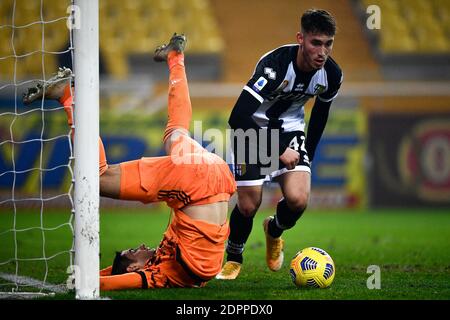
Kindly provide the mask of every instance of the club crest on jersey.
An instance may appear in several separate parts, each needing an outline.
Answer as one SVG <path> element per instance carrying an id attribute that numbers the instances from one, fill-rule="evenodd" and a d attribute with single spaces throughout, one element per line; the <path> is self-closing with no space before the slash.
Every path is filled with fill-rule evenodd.
<path id="1" fill-rule="evenodd" d="M 282 91 L 289 85 L 289 81 L 287 80 L 283 80 L 283 81 L 275 91 L 277 92 L 281 92 Z"/>
<path id="2" fill-rule="evenodd" d="M 264 87 L 267 84 L 268 80 L 263 77 L 260 77 L 255 83 L 253 86 L 253 89 L 255 89 L 255 91 L 260 92 Z"/>
<path id="3" fill-rule="evenodd" d="M 246 165 L 245 163 L 243 164 L 236 164 L 234 170 L 235 168 L 235 174 L 241 176 L 243 176 L 246 172 Z"/>
<path id="4" fill-rule="evenodd" d="M 314 93 L 312 94 L 317 95 L 318 95 L 324 92 L 326 87 L 325 86 L 320 84 L 316 84 L 314 88 Z"/>
<path id="5" fill-rule="evenodd" d="M 264 73 L 268 76 L 269 79 L 274 80 L 276 79 L 276 73 L 273 69 L 269 67 L 265 67 L 264 69 Z"/>

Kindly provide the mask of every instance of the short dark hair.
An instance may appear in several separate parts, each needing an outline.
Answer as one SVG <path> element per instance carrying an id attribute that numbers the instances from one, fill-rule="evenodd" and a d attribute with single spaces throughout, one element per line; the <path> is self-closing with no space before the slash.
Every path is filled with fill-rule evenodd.
<path id="1" fill-rule="evenodd" d="M 328 36 L 334 36 L 336 33 L 336 22 L 333 16 L 328 12 L 324 10 L 318 9 L 309 9 L 305 11 L 301 18 L 301 28 L 302 32 L 308 33 L 319 34 L 325 34 Z"/>
<path id="2" fill-rule="evenodd" d="M 127 268 L 132 262 L 133 261 L 127 258 L 128 257 L 123 256 L 121 252 L 116 252 L 112 267 L 111 275 L 115 275 L 122 274 L 127 272 Z"/>

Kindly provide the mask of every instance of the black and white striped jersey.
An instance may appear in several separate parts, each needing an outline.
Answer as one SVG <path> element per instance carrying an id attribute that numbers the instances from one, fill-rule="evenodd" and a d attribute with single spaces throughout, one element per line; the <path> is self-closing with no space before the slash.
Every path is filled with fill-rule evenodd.
<path id="1" fill-rule="evenodd" d="M 283 46 L 269 52 L 262 56 L 256 66 L 253 76 L 243 89 L 251 94 L 260 104 L 256 111 L 252 114 L 252 118 L 260 128 L 277 129 L 284 131 L 304 131 L 305 127 L 304 114 L 304 106 L 309 99 L 315 97 L 324 102 L 330 102 L 337 96 L 343 77 L 342 71 L 336 62 L 330 56 L 321 69 L 310 72 L 304 72 L 299 70 L 296 64 L 296 60 L 299 44 L 292 44 Z"/>

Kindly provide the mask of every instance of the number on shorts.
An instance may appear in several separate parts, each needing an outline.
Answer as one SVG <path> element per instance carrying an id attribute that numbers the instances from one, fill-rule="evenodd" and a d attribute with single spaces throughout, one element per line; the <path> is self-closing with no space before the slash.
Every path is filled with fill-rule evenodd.
<path id="1" fill-rule="evenodd" d="M 296 150 L 297 152 L 301 151 L 299 149 L 300 146 L 298 142 L 297 136 L 293 136 L 295 137 L 290 141 L 289 146 L 292 149 Z"/>

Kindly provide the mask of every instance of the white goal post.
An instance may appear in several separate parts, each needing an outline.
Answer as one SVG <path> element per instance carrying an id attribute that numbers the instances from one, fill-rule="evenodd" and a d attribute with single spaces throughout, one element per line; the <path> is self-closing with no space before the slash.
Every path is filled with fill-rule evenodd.
<path id="1" fill-rule="evenodd" d="M 15 0 L 1 1 L 0 10 L 0 220 L 0 299 L 19 299 L 66 293 L 75 288 L 75 298 L 82 300 L 100 298 L 99 269 L 99 137 L 99 0 L 70 0 L 58 1 L 29 0 L 23 1 Z M 48 83 L 49 76 L 57 71 L 58 56 L 68 54 L 72 64 L 75 85 L 73 102 L 74 110 L 72 129 L 60 121 L 64 115 L 63 107 L 43 98 L 28 106 L 22 105 L 20 96 L 29 88 Z M 58 219 L 47 219 L 46 210 L 64 207 L 63 212 L 57 212 Z M 56 171 L 60 180 L 55 184 L 48 183 L 50 178 Z M 64 221 L 66 214 L 70 215 L 69 221 Z"/>
<path id="2" fill-rule="evenodd" d="M 75 164 L 74 168 L 75 184 L 74 202 L 75 216 L 75 261 L 76 299 L 95 299 L 99 297 L 99 166 L 99 144 L 98 140 L 99 134 L 99 15 L 98 0 L 74 0 L 74 10 L 79 10 L 79 14 L 72 14 L 75 19 L 73 28 L 74 42 L 75 103 L 74 120 L 75 131 L 74 142 L 74 148 Z"/>

